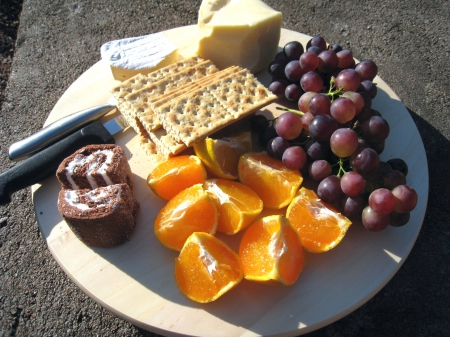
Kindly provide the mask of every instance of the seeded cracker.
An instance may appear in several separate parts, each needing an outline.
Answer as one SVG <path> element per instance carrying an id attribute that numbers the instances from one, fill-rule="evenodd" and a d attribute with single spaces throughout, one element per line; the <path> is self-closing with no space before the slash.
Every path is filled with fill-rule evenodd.
<path id="1" fill-rule="evenodd" d="M 276 96 L 270 93 L 248 70 L 244 69 L 235 74 L 219 80 L 202 88 L 183 95 L 161 106 L 155 111 L 168 134 L 176 140 L 181 141 L 188 146 L 218 131 L 244 117 L 249 115 L 264 106 L 276 100 Z"/>
<path id="2" fill-rule="evenodd" d="M 145 129 L 149 132 L 153 131 L 161 127 L 161 123 L 151 108 L 149 104 L 150 101 L 168 92 L 173 91 L 189 83 L 219 71 L 210 61 L 204 61 L 192 67 L 190 67 L 179 72 L 168 76 L 160 80 L 150 84 L 125 96 L 124 100 L 128 105 L 135 116 L 141 122 Z"/>
<path id="3" fill-rule="evenodd" d="M 136 123 L 135 119 L 136 117 L 128 103 L 124 101 L 124 97 L 129 94 L 141 89 L 144 87 L 161 79 L 168 75 L 173 74 L 199 63 L 203 61 L 203 59 L 196 57 L 192 57 L 159 69 L 147 75 L 138 74 L 116 86 L 110 91 L 117 100 L 119 109 L 127 121 L 138 134 L 139 132 L 139 128 Z"/>

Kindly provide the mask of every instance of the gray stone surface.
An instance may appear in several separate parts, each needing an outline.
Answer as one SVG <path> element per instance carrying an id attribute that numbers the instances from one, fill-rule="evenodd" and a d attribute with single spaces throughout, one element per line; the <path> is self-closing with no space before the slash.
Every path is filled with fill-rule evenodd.
<path id="1" fill-rule="evenodd" d="M 283 27 L 311 35 L 322 35 L 327 41 L 339 43 L 351 49 L 357 59 L 372 59 L 379 65 L 379 74 L 392 88 L 406 105 L 420 132 L 426 149 L 430 174 L 429 202 L 423 226 L 412 252 L 400 270 L 382 290 L 364 305 L 340 320 L 308 335 L 316 336 L 450 336 L 449 284 L 449 190 L 450 82 L 450 2 L 445 0 L 423 1 L 334 1 L 316 0 L 295 1 L 269 0 L 269 4 L 284 13 Z M 13 165 L 6 155 L 10 144 L 40 129 L 55 103 L 71 83 L 99 59 L 99 48 L 105 41 L 130 36 L 135 36 L 195 23 L 200 1 L 150 0 L 125 1 L 25 0 L 23 6 L 12 72 L 7 88 L 7 96 L 0 115 L 1 173 Z M 156 336 L 116 317 L 90 299 L 69 279 L 53 259 L 39 231 L 32 204 L 30 190 L 26 189 L 16 193 L 10 206 L 0 206 L 0 336 Z"/>

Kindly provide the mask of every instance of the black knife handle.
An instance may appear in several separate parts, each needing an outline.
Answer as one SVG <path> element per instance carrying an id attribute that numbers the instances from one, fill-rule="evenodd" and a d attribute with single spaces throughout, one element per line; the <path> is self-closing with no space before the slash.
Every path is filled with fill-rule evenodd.
<path id="1" fill-rule="evenodd" d="M 29 158 L 21 162 L 0 175 L 0 205 L 8 204 L 11 200 L 11 195 L 15 192 L 32 185 L 38 183 L 56 173 L 57 168 L 63 160 L 84 146 L 92 144 L 114 144 L 115 140 L 100 122 L 96 121 L 86 126 L 56 143 L 41 151 Z"/>

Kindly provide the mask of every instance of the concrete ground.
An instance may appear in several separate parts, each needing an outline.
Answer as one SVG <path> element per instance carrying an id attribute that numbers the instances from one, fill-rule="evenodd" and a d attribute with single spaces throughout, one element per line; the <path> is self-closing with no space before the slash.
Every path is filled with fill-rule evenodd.
<path id="1" fill-rule="evenodd" d="M 367 303 L 339 321 L 312 333 L 307 336 L 450 336 L 449 206 L 450 138 L 450 2 L 445 0 L 364 1 L 286 0 L 267 0 L 271 6 L 283 12 L 283 27 L 311 35 L 322 35 L 327 41 L 339 43 L 352 50 L 357 59 L 373 59 L 379 65 L 379 74 L 396 92 L 410 112 L 421 134 L 427 154 L 430 176 L 429 201 L 424 223 L 416 243 L 407 260 L 389 283 Z M 24 0 L 12 68 L 0 117 L 0 172 L 4 171 L 15 164 L 7 159 L 8 146 L 40 129 L 54 105 L 70 84 L 100 58 L 99 49 L 104 42 L 114 39 L 145 34 L 196 23 L 200 1 L 152 0 L 81 1 Z M 0 336 L 155 336 L 111 314 L 93 301 L 75 286 L 53 259 L 39 231 L 32 206 L 30 190 L 26 189 L 15 194 L 11 205 L 0 207 Z"/>

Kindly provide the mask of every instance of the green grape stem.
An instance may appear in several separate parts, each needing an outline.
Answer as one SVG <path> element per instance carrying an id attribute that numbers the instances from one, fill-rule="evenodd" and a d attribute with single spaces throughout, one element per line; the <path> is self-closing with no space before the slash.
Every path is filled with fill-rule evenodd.
<path id="1" fill-rule="evenodd" d="M 346 173 L 348 172 L 346 170 L 345 172 L 344 165 L 344 158 L 339 158 L 339 161 L 334 165 L 339 165 L 339 169 L 336 175 L 336 176 L 340 178 Z"/>
<path id="2" fill-rule="evenodd" d="M 280 110 L 288 112 L 294 113 L 302 117 L 304 114 L 304 113 L 298 110 L 292 109 L 281 107 L 276 107 L 277 110 Z"/>

